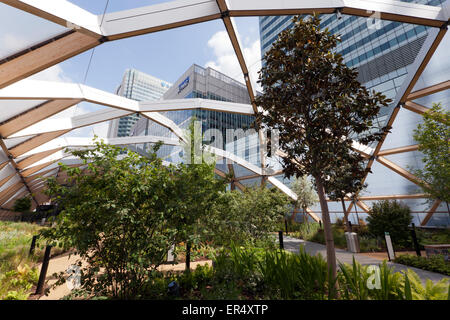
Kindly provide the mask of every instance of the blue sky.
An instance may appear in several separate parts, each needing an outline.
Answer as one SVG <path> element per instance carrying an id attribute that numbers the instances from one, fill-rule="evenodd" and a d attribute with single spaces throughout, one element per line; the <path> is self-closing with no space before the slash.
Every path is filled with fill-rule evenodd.
<path id="1" fill-rule="evenodd" d="M 194 63 L 203 66 L 211 66 L 243 83 L 243 77 L 221 19 L 208 22 L 146 35 L 105 43 L 95 49 L 85 84 L 109 92 L 114 92 L 121 81 L 124 71 L 128 68 L 134 68 L 173 83 Z M 0 56 L 6 56 L 35 42 L 39 42 L 64 31 L 62 27 L 0 3 Z M 249 70 L 255 83 L 260 64 L 259 28 L 258 17 L 235 19 L 247 64 L 253 67 Z M 91 50 L 63 62 L 34 77 L 42 80 L 65 81 L 83 83 L 92 52 Z M 140 0 L 109 0 L 106 12 L 112 12 L 170 1 Z M 107 0 L 71 0 L 71 2 L 95 14 L 103 14 Z M 55 117 L 69 116 L 98 110 L 100 108 L 87 103 L 83 103 Z M 80 137 L 93 129 L 85 127 L 72 134 Z M 104 132 L 105 124 L 100 131 Z"/>
<path id="2" fill-rule="evenodd" d="M 208 64 L 218 67 L 233 77 L 239 77 L 239 70 L 233 73 L 233 66 L 227 66 L 225 62 L 220 64 L 220 59 L 228 53 L 224 48 L 226 44 L 217 33 L 225 30 L 222 20 L 216 20 L 208 22 L 146 35 L 106 43 L 96 48 L 87 79 L 86 84 L 108 91 L 114 91 L 120 81 L 124 71 L 128 68 L 134 68 L 170 82 L 175 82 L 187 68 L 194 63 L 204 66 Z M 259 41 L 258 18 L 240 18 L 235 20 L 241 37 L 243 47 L 251 47 L 254 42 Z M 91 52 L 89 51 L 61 64 L 65 73 L 69 74 L 72 80 L 76 82 L 82 82 L 84 78 Z M 169 1 L 119 0 L 109 0 L 107 12 L 119 11 Z M 103 14 L 107 0 L 72 0 L 72 2 L 96 14 Z M 260 56 L 254 57 L 249 55 L 249 59 L 258 60 Z M 215 46 L 208 43 L 212 38 Z M 216 41 L 213 39 L 216 34 Z"/>

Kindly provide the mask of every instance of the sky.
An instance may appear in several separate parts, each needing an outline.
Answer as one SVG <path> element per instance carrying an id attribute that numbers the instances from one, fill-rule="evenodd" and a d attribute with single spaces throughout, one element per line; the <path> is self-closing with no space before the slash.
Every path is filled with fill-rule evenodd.
<path id="1" fill-rule="evenodd" d="M 134 68 L 166 81 L 173 83 L 194 63 L 205 67 L 209 66 L 243 83 L 243 76 L 224 26 L 221 19 L 203 23 L 105 43 L 48 69 L 34 76 L 35 79 L 81 83 L 109 92 L 114 93 L 121 81 L 126 68 Z M 63 27 L 0 3 L 0 59 L 26 47 L 31 43 L 36 43 L 63 32 Z M 249 67 L 251 78 L 255 88 L 260 90 L 257 82 L 257 72 L 261 66 L 259 27 L 259 21 L 257 17 L 236 18 L 235 22 L 245 58 Z M 71 2 L 95 14 L 103 14 L 107 3 L 107 13 L 170 1 L 166 0 L 71 0 Z M 86 103 L 82 103 L 55 116 L 55 118 L 71 116 L 99 110 L 105 108 Z M 106 136 L 107 122 L 93 126 L 75 130 L 68 135 L 73 136 L 92 136 L 94 132 L 99 136 Z"/>

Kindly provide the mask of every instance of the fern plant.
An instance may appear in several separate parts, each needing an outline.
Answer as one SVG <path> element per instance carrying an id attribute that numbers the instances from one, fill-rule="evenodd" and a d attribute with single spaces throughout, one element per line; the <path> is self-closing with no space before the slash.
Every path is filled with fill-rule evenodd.
<path id="1" fill-rule="evenodd" d="M 405 294 L 404 298 L 408 300 L 450 300 L 450 286 L 449 279 L 445 278 L 435 283 L 429 279 L 426 280 L 425 285 L 422 282 L 419 276 L 412 270 L 408 269 L 405 273 L 404 278 L 403 289 Z"/>

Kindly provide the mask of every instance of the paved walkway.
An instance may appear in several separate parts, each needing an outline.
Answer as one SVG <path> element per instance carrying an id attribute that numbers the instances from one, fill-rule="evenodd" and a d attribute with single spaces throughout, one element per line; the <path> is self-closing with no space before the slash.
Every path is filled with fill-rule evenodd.
<path id="1" fill-rule="evenodd" d="M 300 245 L 304 246 L 306 252 L 313 255 L 321 254 L 326 260 L 326 249 L 325 245 L 298 239 L 287 236 L 283 236 L 284 248 L 288 251 L 298 253 Z M 352 264 L 353 257 L 362 265 L 380 265 L 383 261 L 363 254 L 352 253 L 345 250 L 336 248 L 336 258 L 338 262 Z M 427 271 L 412 267 L 390 262 L 388 262 L 388 265 L 393 267 L 396 272 L 398 272 L 410 269 L 416 273 L 417 273 L 424 283 L 428 279 L 436 282 L 444 278 L 449 278 L 449 277 L 441 274 Z"/>
<path id="2" fill-rule="evenodd" d="M 75 264 L 76 261 L 79 260 L 79 256 L 65 254 L 60 256 L 52 258 L 49 263 L 46 280 L 47 286 L 52 286 L 56 282 L 56 278 L 52 276 L 55 273 L 59 273 L 63 271 L 66 271 L 69 266 Z M 44 296 L 39 297 L 39 300 L 58 300 L 69 294 L 71 291 L 67 285 L 68 284 L 64 284 L 51 289 L 47 296 L 43 295 Z M 185 263 L 180 263 L 174 265 L 170 264 L 162 265 L 157 269 L 163 271 L 181 271 L 185 270 Z M 204 260 L 202 261 L 197 261 L 191 262 L 191 269 L 193 270 L 197 268 L 197 266 L 207 264 L 212 266 L 212 260 Z M 39 264 L 38 267 L 39 273 L 41 268 L 42 264 Z"/>

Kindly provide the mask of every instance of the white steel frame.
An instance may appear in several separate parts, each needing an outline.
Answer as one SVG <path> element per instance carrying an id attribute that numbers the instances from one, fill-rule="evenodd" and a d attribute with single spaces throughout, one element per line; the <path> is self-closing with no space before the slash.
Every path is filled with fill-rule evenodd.
<path id="1" fill-rule="evenodd" d="M 139 113 L 173 131 L 177 137 L 183 139 L 183 132 L 174 122 L 159 113 L 163 111 L 194 109 L 201 108 L 243 114 L 254 114 L 257 110 L 254 89 L 237 34 L 234 17 L 278 15 L 341 13 L 369 18 L 375 11 L 381 19 L 422 25 L 433 27 L 413 64 L 409 66 L 407 78 L 395 99 L 395 106 L 387 125 L 392 126 L 401 107 L 421 114 L 428 109 L 411 101 L 417 98 L 450 88 L 450 80 L 415 92 L 411 92 L 446 32 L 450 16 L 450 0 L 440 7 L 386 0 L 282 0 L 180 0 L 102 15 L 95 15 L 65 0 L 0 0 L 5 4 L 68 28 L 65 32 L 0 61 L 0 100 L 45 100 L 46 102 L 0 123 L 0 143 L 5 159 L 0 160 L 0 206 L 10 205 L 17 197 L 40 190 L 45 186 L 39 182 L 37 174 L 54 174 L 57 169 L 56 160 L 68 157 L 62 150 L 67 147 L 89 147 L 92 142 L 60 137 L 71 130 L 135 113 Z M 25 78 L 106 42 L 185 26 L 222 18 L 240 65 L 250 97 L 251 105 L 238 104 L 199 99 L 191 99 L 149 102 L 138 102 L 80 84 L 56 83 L 29 80 Z M 369 159 L 368 168 L 376 161 L 412 181 L 418 181 L 411 173 L 384 158 L 385 155 L 417 150 L 417 146 L 407 146 L 390 150 L 381 150 L 387 131 L 375 149 L 354 145 L 355 149 Z M 274 185 L 293 198 L 297 197 L 290 189 L 273 176 L 266 177 L 265 167 L 265 153 L 260 152 L 262 168 L 258 168 L 242 159 L 223 150 L 209 148 L 217 155 L 243 166 Z M 54 120 L 47 118 L 83 101 L 113 108 L 70 118 Z M 111 139 L 106 143 L 119 144 L 153 142 L 157 139 L 169 144 L 176 145 L 175 139 L 149 136 Z M 422 224 L 426 224 L 439 204 L 435 203 Z M 45 198 L 39 195 L 34 197 L 36 204 Z M 264 145 L 264 137 L 259 132 L 260 145 Z M 359 200 L 358 205 L 367 211 L 367 206 Z M 7 147 L 7 143 L 18 140 L 17 144 Z M 317 216 L 309 210 L 310 215 L 318 221 Z M 14 177 L 18 177 L 17 183 L 12 183 Z M 352 203 L 348 209 L 347 214 L 352 210 Z"/>

